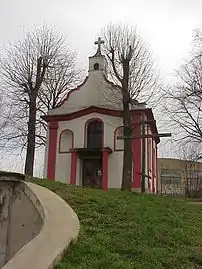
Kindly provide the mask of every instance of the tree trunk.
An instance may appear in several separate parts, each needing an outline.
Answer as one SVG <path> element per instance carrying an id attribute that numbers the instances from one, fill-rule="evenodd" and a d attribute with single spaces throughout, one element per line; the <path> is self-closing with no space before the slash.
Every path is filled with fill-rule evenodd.
<path id="1" fill-rule="evenodd" d="M 35 155 L 35 141 L 36 123 L 36 96 L 32 96 L 30 99 L 29 114 L 28 128 L 27 141 L 26 162 L 25 160 L 25 174 L 30 176 L 34 176 L 33 175 L 34 159 Z"/>
<path id="2" fill-rule="evenodd" d="M 124 136 L 129 137 L 132 135 L 132 122 L 130 108 L 130 95 L 128 87 L 129 77 L 129 61 L 130 60 L 127 59 L 123 60 L 123 76 L 122 87 L 123 107 L 123 118 Z M 123 162 L 122 183 L 121 189 L 124 190 L 129 190 L 130 192 L 132 185 L 132 139 L 124 139 L 124 147 Z"/>
<path id="3" fill-rule="evenodd" d="M 132 183 L 132 139 L 124 139 L 124 146 L 123 163 L 122 182 L 121 190 L 127 190 L 131 191 Z M 124 136 L 131 136 L 132 134 L 132 125 L 131 114 L 129 109 L 129 105 L 123 109 L 123 120 L 124 132 Z"/>

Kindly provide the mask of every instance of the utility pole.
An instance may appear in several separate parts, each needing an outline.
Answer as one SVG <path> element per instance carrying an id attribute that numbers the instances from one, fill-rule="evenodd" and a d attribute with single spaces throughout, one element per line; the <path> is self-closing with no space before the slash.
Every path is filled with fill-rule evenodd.
<path id="1" fill-rule="evenodd" d="M 143 117 L 141 121 L 137 123 L 133 124 L 134 126 L 141 125 L 142 127 L 142 134 L 139 136 L 118 136 L 117 138 L 118 140 L 127 139 L 142 139 L 142 173 L 141 188 L 141 192 L 144 193 L 145 191 L 145 177 L 149 178 L 150 177 L 145 174 L 145 163 L 146 153 L 145 138 L 170 137 L 171 137 L 171 133 L 163 133 L 149 134 L 145 134 L 145 128 L 146 124 L 153 123 L 157 122 L 154 120 L 145 120 L 145 116 L 143 114 Z"/>

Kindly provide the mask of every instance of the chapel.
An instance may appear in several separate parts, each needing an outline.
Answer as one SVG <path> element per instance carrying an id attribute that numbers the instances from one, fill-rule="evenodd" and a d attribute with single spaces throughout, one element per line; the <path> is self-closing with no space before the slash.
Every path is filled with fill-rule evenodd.
<path id="1" fill-rule="evenodd" d="M 120 87 L 114 84 L 108 79 L 106 67 L 106 60 L 101 51 L 102 40 L 98 37 L 98 41 L 95 42 L 98 46 L 95 54 L 89 58 L 88 75 L 81 85 L 67 92 L 66 98 L 54 109 L 50 110 L 43 119 L 48 123 L 47 142 L 45 153 L 44 170 L 44 177 L 50 180 L 56 180 L 65 183 L 104 189 L 105 190 L 113 188 L 119 189 L 121 186 L 123 162 L 123 149 L 124 139 L 117 139 L 123 136 L 123 130 L 122 107 Z M 140 191 L 142 176 L 145 172 L 145 188 L 147 192 L 157 193 L 158 188 L 157 155 L 157 144 L 160 142 L 157 129 L 152 110 L 151 108 L 147 108 L 145 103 L 139 103 L 136 101 L 131 109 L 134 133 L 135 139 L 132 140 L 133 163 L 132 180 L 132 188 L 136 191 Z M 143 139 L 140 137 L 143 132 L 147 135 L 152 135 Z M 147 123 L 142 125 L 143 120 Z"/>

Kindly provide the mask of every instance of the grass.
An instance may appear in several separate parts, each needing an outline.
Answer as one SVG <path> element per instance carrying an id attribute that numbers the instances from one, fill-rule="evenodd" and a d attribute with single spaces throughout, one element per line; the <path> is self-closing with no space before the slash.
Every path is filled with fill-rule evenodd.
<path id="1" fill-rule="evenodd" d="M 37 179 L 36 183 L 48 188 L 62 197 L 75 211 L 78 215 L 81 225 L 81 230 L 78 242 L 70 247 L 66 252 L 61 262 L 58 264 L 57 269 L 120 269 L 124 268 L 129 269 L 155 269 L 166 268 L 170 269 L 187 268 L 191 269 L 202 268 L 202 206 L 198 205 L 191 205 L 183 200 L 164 197 L 157 197 L 150 195 L 143 195 L 112 190 L 105 192 L 98 190 L 72 186 L 68 186 L 61 183 Z"/>

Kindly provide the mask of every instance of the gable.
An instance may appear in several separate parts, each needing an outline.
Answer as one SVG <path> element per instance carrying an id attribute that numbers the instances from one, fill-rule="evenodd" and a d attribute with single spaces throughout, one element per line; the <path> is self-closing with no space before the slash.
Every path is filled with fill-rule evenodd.
<path id="1" fill-rule="evenodd" d="M 84 82 L 79 86 L 75 89 L 70 91 L 67 95 L 67 97 L 60 106 L 48 112 L 48 115 L 56 115 L 67 114 L 82 110 L 92 106 L 104 108 L 109 109 L 122 110 L 122 100 L 120 88 L 107 80 L 105 76 L 102 72 L 97 71 L 92 75 L 86 78 Z"/>

